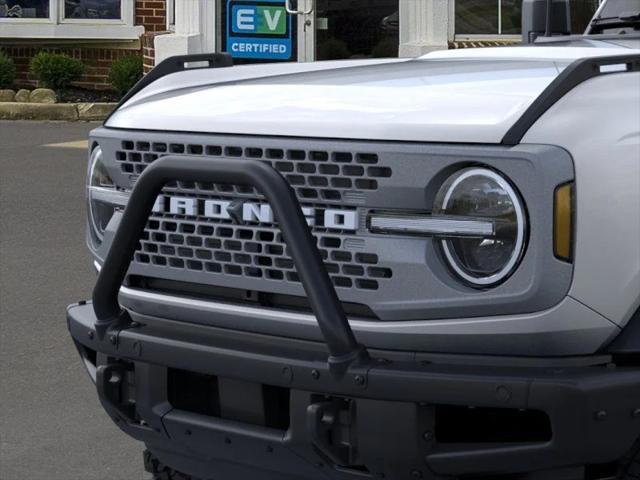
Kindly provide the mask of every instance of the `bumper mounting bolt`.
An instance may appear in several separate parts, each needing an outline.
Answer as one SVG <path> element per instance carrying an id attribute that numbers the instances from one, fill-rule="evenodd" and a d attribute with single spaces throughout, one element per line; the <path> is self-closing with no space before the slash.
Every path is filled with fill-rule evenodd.
<path id="1" fill-rule="evenodd" d="M 599 410 L 601 411 L 596 412 L 594 416 L 597 421 L 605 421 L 608 415 L 607 411 L 603 410 Z"/>
<path id="2" fill-rule="evenodd" d="M 111 344 L 114 345 L 116 344 L 117 339 L 115 335 L 111 335 L 109 339 Z"/>
<path id="3" fill-rule="evenodd" d="M 355 383 L 358 385 L 364 385 L 365 379 L 364 381 L 364 377 L 361 375 L 356 375 L 355 378 Z"/>
<path id="4" fill-rule="evenodd" d="M 190 429 L 186 429 L 184 433 L 186 434 L 184 435 L 190 436 L 192 435 L 192 431 Z"/>
<path id="5" fill-rule="evenodd" d="M 421 479 L 423 476 L 421 471 L 417 470 L 413 470 L 411 473 L 411 477 L 415 479 Z"/>
<path id="6" fill-rule="evenodd" d="M 431 442 L 432 441 L 434 437 L 433 432 L 429 431 L 426 431 L 423 433 L 423 437 L 424 441 L 429 442 Z"/>
<path id="7" fill-rule="evenodd" d="M 320 373 L 317 369 L 313 369 L 311 373 L 311 375 L 314 380 L 318 380 L 320 377 Z"/>
<path id="8" fill-rule="evenodd" d="M 87 332 L 88 338 L 92 340 L 94 337 L 94 333 L 93 331 L 89 331 Z"/>
<path id="9" fill-rule="evenodd" d="M 511 400 L 512 396 L 511 390 L 506 386 L 502 385 L 500 385 L 496 390 L 496 396 L 497 400 L 498 400 L 505 403 L 509 402 Z"/>
<path id="10" fill-rule="evenodd" d="M 287 383 L 291 383 L 293 379 L 293 372 L 291 368 L 287 366 L 286 366 L 281 369 L 281 373 L 284 379 Z"/>
<path id="11" fill-rule="evenodd" d="M 640 418 L 640 408 L 636 408 L 632 413 L 632 417 L 635 418 Z"/>

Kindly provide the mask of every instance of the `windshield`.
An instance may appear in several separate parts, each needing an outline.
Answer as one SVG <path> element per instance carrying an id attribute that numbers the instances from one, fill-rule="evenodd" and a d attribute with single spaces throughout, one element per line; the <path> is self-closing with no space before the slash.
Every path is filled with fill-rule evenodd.
<path id="1" fill-rule="evenodd" d="M 636 33 L 640 32 L 640 0 L 608 0 L 601 7 L 592 21 L 586 33 L 591 34 L 605 33 L 610 34 L 623 34 Z"/>
<path id="2" fill-rule="evenodd" d="M 608 0 L 603 6 L 598 15 L 597 19 L 607 19 L 618 18 L 622 16 L 635 15 L 640 14 L 640 0 Z"/>

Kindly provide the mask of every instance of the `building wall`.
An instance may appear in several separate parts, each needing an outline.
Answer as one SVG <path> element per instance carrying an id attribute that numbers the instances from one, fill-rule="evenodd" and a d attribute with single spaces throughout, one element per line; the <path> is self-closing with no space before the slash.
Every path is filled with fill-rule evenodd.
<path id="1" fill-rule="evenodd" d="M 136 9 L 135 14 L 136 24 L 145 26 L 145 32 L 141 38 L 141 45 L 144 69 L 145 73 L 151 70 L 155 64 L 155 51 L 154 40 L 156 36 L 165 33 L 167 21 L 166 0 L 159 1 L 157 0 L 136 0 Z"/>
<path id="2" fill-rule="evenodd" d="M 135 0 L 135 24 L 143 26 L 145 32 L 139 40 L 129 41 L 117 40 L 83 44 L 79 41 L 48 39 L 44 41 L 36 41 L 32 39 L 23 39 L 0 40 L 0 49 L 14 59 L 17 71 L 16 80 L 17 86 L 36 87 L 36 82 L 29 74 L 29 64 L 33 56 L 40 51 L 47 51 L 55 53 L 63 53 L 80 60 L 85 64 L 86 70 L 83 77 L 71 85 L 83 88 L 98 90 L 107 90 L 111 88 L 108 79 L 108 75 L 111 64 L 115 60 L 131 54 L 143 54 L 145 69 L 149 70 L 154 64 L 155 51 L 153 47 L 153 38 L 158 34 L 166 30 L 166 0 Z"/>

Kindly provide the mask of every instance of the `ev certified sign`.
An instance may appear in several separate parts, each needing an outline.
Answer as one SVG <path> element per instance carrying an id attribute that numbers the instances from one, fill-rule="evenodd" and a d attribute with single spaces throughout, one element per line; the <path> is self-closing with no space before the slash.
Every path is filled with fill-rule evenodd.
<path id="1" fill-rule="evenodd" d="M 285 0 L 228 0 L 227 7 L 227 51 L 232 57 L 237 58 L 275 60 L 291 60 L 293 55 L 292 20 L 285 10 Z"/>

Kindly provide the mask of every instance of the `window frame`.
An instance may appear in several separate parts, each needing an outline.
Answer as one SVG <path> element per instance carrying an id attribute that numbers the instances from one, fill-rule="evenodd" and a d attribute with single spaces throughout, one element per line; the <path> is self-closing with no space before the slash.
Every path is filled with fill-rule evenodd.
<path id="1" fill-rule="evenodd" d="M 113 40 L 137 40 L 144 31 L 144 26 L 135 26 L 135 0 L 121 0 L 121 19 L 68 19 L 64 17 L 65 0 L 49 0 L 49 18 L 0 18 L 0 24 L 2 31 L 0 38 L 35 38 L 58 39 L 90 39 Z"/>
<path id="2" fill-rule="evenodd" d="M 166 12 L 166 27 L 168 31 L 175 32 L 175 20 L 176 0 L 166 0 L 166 6 L 165 4 Z"/>
<path id="3" fill-rule="evenodd" d="M 497 20 L 498 32 L 490 34 L 486 33 L 480 33 L 476 34 L 472 33 L 457 33 L 456 28 L 456 13 L 457 1 L 454 0 L 453 15 L 453 23 L 454 39 L 460 41 L 471 40 L 469 41 L 477 40 L 475 41 L 486 40 L 516 40 L 521 39 L 521 34 L 502 34 L 503 25 L 502 27 L 503 13 L 502 11 L 503 7 L 503 0 L 495 0 L 498 4 L 498 13 Z"/>

